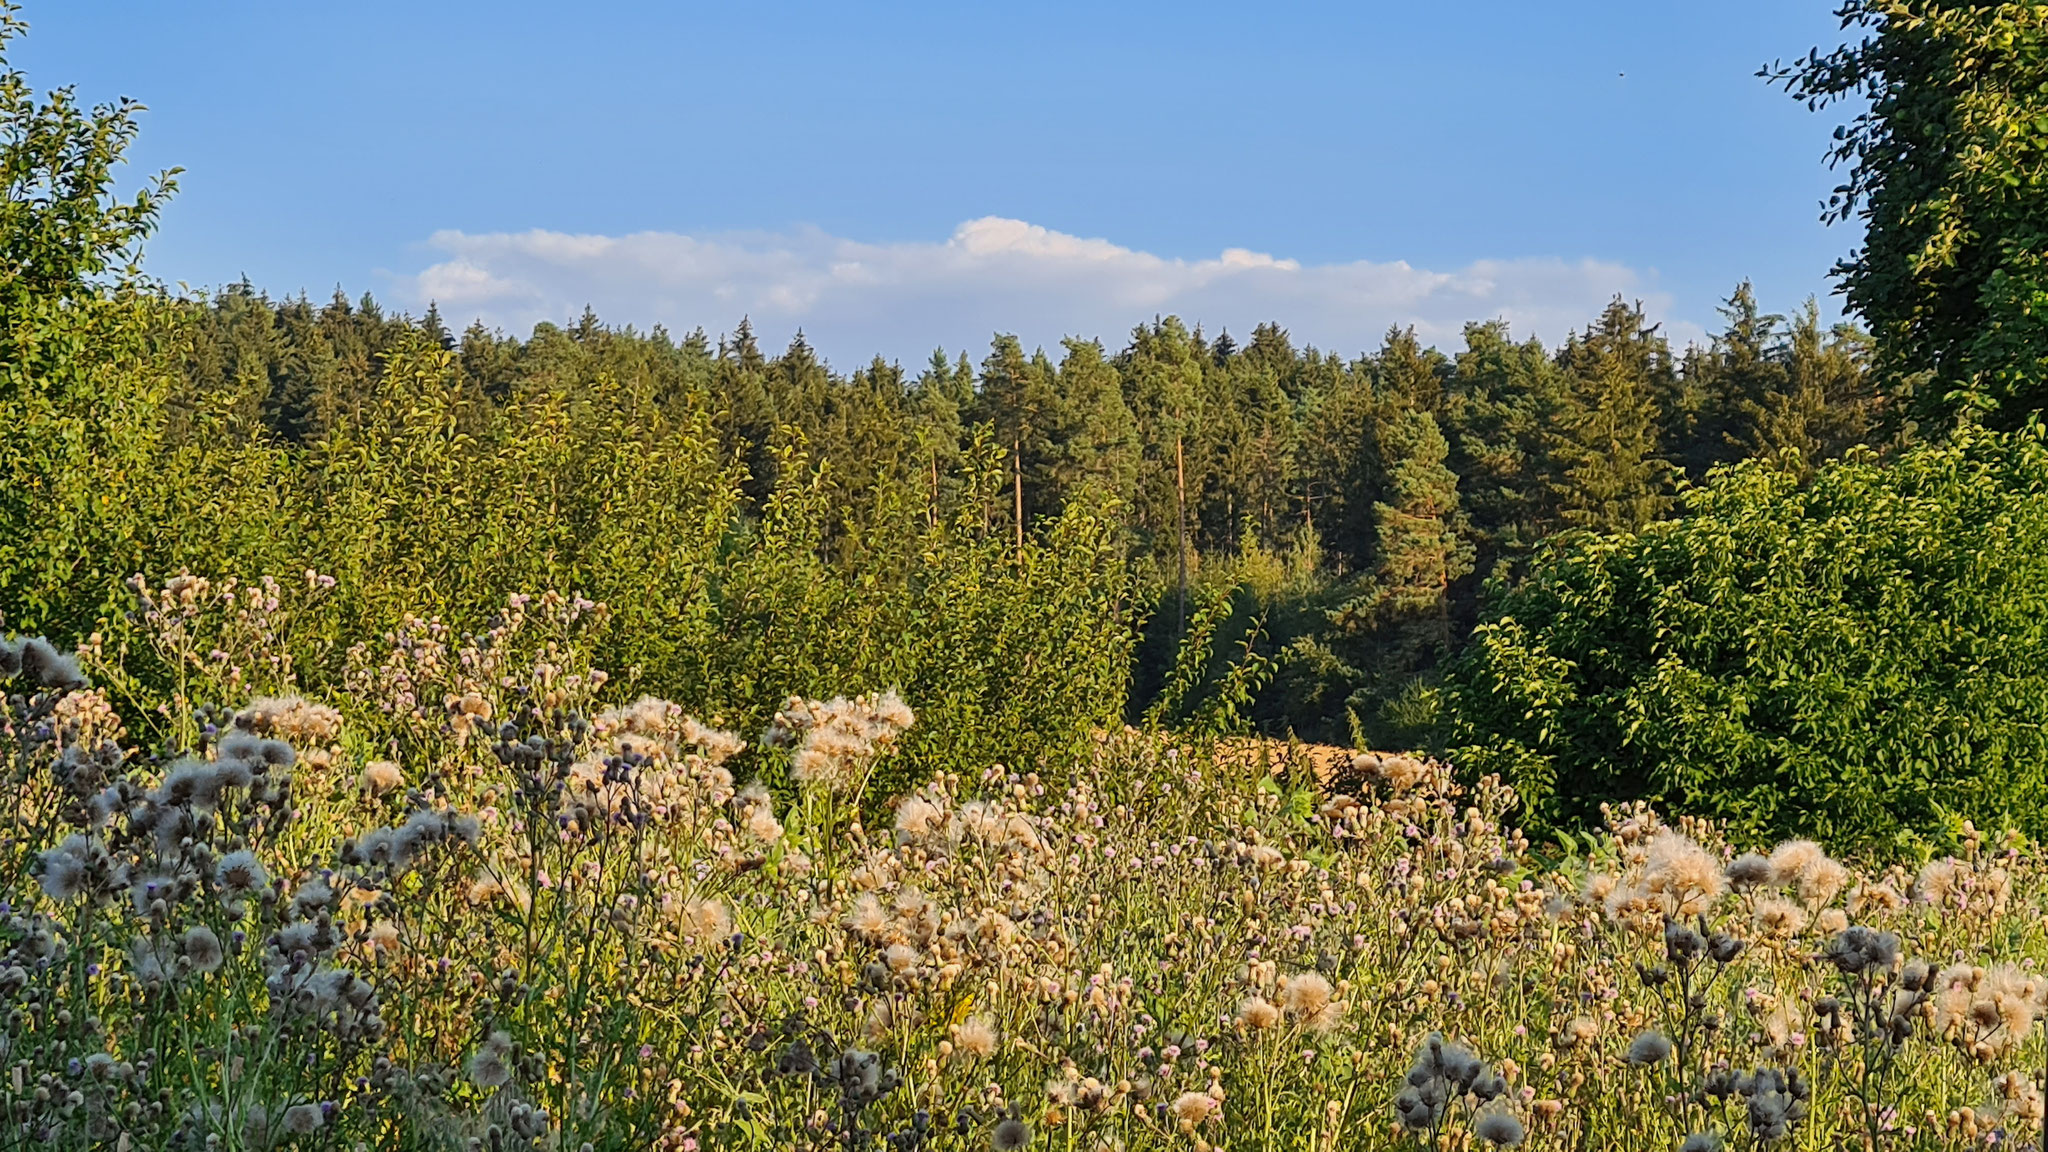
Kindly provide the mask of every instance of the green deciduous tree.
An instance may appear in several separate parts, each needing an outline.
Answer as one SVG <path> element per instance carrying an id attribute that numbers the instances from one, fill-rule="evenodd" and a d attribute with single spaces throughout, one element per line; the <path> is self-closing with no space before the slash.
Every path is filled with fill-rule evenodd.
<path id="1" fill-rule="evenodd" d="M 1917 447 L 1889 466 L 1866 452 L 1820 468 L 1810 483 L 1765 461 L 1746 462 L 1687 495 L 1686 515 L 1633 534 L 1576 537 L 1544 558 L 1522 585 L 1499 602 L 1447 677 L 1445 696 L 1455 756 L 1469 771 L 1506 773 L 1539 821 L 1554 829 L 1597 821 L 1600 802 L 1637 799 L 1726 821 L 1746 837 L 1825 832 L 1835 844 L 1896 844 L 1959 819 L 2048 834 L 2048 452 L 2039 435 L 1977 431 L 1944 446 Z"/>
<path id="2" fill-rule="evenodd" d="M 21 623 L 83 630 L 119 593 L 120 582 L 145 555 L 174 554 L 160 524 L 136 518 L 141 509 L 108 482 L 125 476 L 157 476 L 167 499 L 183 499 L 163 446 L 162 411 L 182 358 L 178 317 L 139 275 L 138 254 L 174 184 L 175 171 L 160 174 L 131 196 L 116 193 L 116 174 L 137 129 L 133 100 L 86 109 L 68 88 L 38 98 L 23 73 L 5 63 L 4 53 L 25 28 L 12 3 L 0 5 L 0 285 L 0 459 L 0 539 L 8 562 L 0 567 L 0 604 L 11 605 Z"/>
<path id="3" fill-rule="evenodd" d="M 1861 35 L 1843 48 L 1763 71 L 1812 107 L 1859 102 L 1862 109 L 1837 130 L 1829 159 L 1847 172 L 1826 209 L 1829 220 L 1858 220 L 1864 243 L 1836 266 L 1849 303 L 1873 331 L 1880 369 L 1905 401 L 1894 416 L 1944 430 L 1961 417 L 1982 418 L 1999 427 L 2016 428 L 2048 401 L 2048 143 L 2048 27 L 2036 5 L 1945 0 L 1844 0 L 1843 27 Z"/>

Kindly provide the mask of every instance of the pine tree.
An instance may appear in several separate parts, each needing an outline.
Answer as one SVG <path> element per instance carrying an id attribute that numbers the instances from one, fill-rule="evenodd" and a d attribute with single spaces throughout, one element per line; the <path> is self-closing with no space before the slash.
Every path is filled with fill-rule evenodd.
<path id="1" fill-rule="evenodd" d="M 1415 723 L 1399 715 L 1401 702 L 1455 646 L 1452 590 L 1472 569 L 1475 554 L 1459 499 L 1457 475 L 1448 467 L 1449 447 L 1433 414 L 1391 399 L 1380 407 L 1373 431 L 1373 452 L 1384 474 L 1383 497 L 1373 504 L 1376 566 L 1354 594 L 1327 613 L 1331 634 L 1309 648 L 1340 669 L 1350 687 L 1345 707 L 1352 722 L 1364 726 L 1366 739 L 1407 744 L 1420 736 Z"/>

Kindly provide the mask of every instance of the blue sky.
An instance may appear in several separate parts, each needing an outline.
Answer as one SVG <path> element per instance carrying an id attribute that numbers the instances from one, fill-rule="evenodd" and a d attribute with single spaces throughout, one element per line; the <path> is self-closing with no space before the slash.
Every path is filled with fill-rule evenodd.
<path id="1" fill-rule="evenodd" d="M 411 312 L 436 298 L 449 319 L 512 328 L 593 305 L 609 320 L 723 331 L 747 313 L 772 344 L 800 327 L 842 367 L 878 351 L 913 362 L 936 344 L 979 352 L 996 326 L 1048 345 L 1070 331 L 1118 343 L 1130 326 L 1165 310 L 1239 333 L 1270 317 L 1317 344 L 1355 353 L 1396 322 L 1452 343 L 1462 320 L 1498 317 L 1554 341 L 1617 291 L 1641 298 L 1682 337 L 1714 324 L 1716 302 L 1745 276 L 1779 312 L 1830 288 L 1825 272 L 1856 235 L 1818 223 L 1817 204 L 1837 181 L 1820 162 L 1833 119 L 1810 113 L 1752 76 L 1759 65 L 1839 38 L 1830 0 L 1580 0 L 1314 4 L 830 4 L 363 0 L 344 6 L 226 0 L 29 0 L 30 35 L 12 54 L 38 87 L 74 82 L 88 99 L 133 95 L 149 104 L 135 166 L 188 169 L 148 260 L 156 276 L 206 287 L 246 276 L 273 293 L 365 291 Z"/>

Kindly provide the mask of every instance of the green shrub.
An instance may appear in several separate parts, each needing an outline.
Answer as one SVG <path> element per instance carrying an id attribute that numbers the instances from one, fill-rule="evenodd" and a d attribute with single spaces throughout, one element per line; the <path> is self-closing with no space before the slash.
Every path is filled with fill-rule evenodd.
<path id="1" fill-rule="evenodd" d="M 1524 797 L 1534 821 L 1551 829 L 1595 822 L 1601 802 L 1638 799 L 1723 820 L 1746 837 L 1808 830 L 1845 844 L 1897 843 L 1962 819 L 2048 834 L 2048 492 L 2048 456 L 2039 427 L 2013 435 L 1969 431 L 1945 446 L 1917 448 L 1889 467 L 1864 456 L 1826 467 L 1804 488 L 1790 472 L 1751 462 L 1721 473 L 1688 497 L 1690 515 L 1636 534 L 1566 537 L 1547 553 L 1524 584 L 1500 599 L 1447 679 L 1444 694 L 1452 753 L 1469 772 L 1502 772 Z"/>

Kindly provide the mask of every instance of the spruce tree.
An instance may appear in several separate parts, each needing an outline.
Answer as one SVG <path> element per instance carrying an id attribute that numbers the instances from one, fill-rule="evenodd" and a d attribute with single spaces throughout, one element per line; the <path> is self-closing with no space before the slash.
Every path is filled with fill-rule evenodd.
<path id="1" fill-rule="evenodd" d="M 1447 391 L 1444 430 L 1452 445 L 1450 464 L 1460 477 L 1462 500 L 1470 515 L 1478 549 L 1477 571 L 1491 574 L 1500 563 L 1514 564 L 1526 556 L 1558 522 L 1556 475 L 1552 467 L 1553 435 L 1570 389 L 1569 376 L 1537 339 L 1515 342 L 1505 322 L 1467 325 L 1464 350 L 1459 353 Z"/>
<path id="2" fill-rule="evenodd" d="M 1781 317 L 1761 312 L 1749 281 L 1739 285 L 1720 309 L 1725 325 L 1709 350 L 1691 359 L 1686 376 L 1697 379 L 1700 404 L 1697 423 L 1688 440 L 1667 440 L 1665 451 L 1697 482 L 1714 466 L 1741 458 L 1755 441 L 1753 417 L 1789 386 Z"/>
<path id="3" fill-rule="evenodd" d="M 437 302 L 430 300 L 427 310 L 419 323 L 420 330 L 431 340 L 448 352 L 457 349 L 457 343 L 440 315 Z M 586 309 L 586 321 L 594 326 L 596 322 L 595 314 Z"/>
<path id="4" fill-rule="evenodd" d="M 1441 654 L 1452 644 L 1449 595 L 1453 584 L 1472 571 L 1474 552 L 1459 497 L 1458 477 L 1448 466 L 1449 447 L 1433 415 L 1411 406 L 1391 412 L 1376 435 L 1387 478 L 1386 498 L 1375 503 L 1377 566 L 1374 573 L 1372 601 L 1374 612 L 1397 633 L 1397 650 L 1413 656 L 1428 647 Z"/>
<path id="5" fill-rule="evenodd" d="M 1377 407 L 1368 363 L 1351 363 L 1311 350 L 1303 356 L 1300 436 L 1302 465 L 1310 478 L 1302 484 L 1306 520 L 1319 536 L 1339 573 L 1363 571 L 1370 563 L 1372 551 L 1372 502 L 1377 498 L 1379 478 L 1377 460 L 1371 446 L 1371 431 Z"/>
<path id="6" fill-rule="evenodd" d="M 1183 494 L 1192 484 L 1192 494 L 1199 494 L 1199 475 L 1187 471 L 1188 448 L 1204 430 L 1204 359 L 1178 318 L 1168 317 L 1134 329 L 1129 346 L 1114 361 L 1129 405 L 1138 422 L 1142 461 L 1133 509 L 1135 525 L 1149 552 L 1171 572 L 1177 572 Z M 1184 508 L 1191 520 L 1193 507 Z"/>
<path id="7" fill-rule="evenodd" d="M 1782 459 L 1786 448 L 1798 452 L 1794 466 L 1805 475 L 1823 461 L 1835 458 L 1854 445 L 1868 443 L 1879 434 L 1880 404 L 1871 389 L 1869 375 L 1870 339 L 1846 324 L 1824 332 L 1816 303 L 1810 299 L 1793 322 L 1783 355 L 1784 387 L 1745 403 L 1743 455 Z"/>
<path id="8" fill-rule="evenodd" d="M 748 475 L 743 488 L 750 499 L 763 500 L 775 484 L 772 443 L 778 418 L 766 381 L 766 359 L 761 352 L 748 319 L 743 317 L 731 337 L 720 340 L 713 380 L 713 425 L 726 452 L 741 463 Z"/>
<path id="9" fill-rule="evenodd" d="M 1049 504 L 1062 507 L 1083 485 L 1092 485 L 1126 503 L 1134 496 L 1141 448 L 1136 422 L 1124 397 L 1120 378 L 1098 342 L 1070 339 L 1062 343 L 1065 353 L 1056 372 L 1060 409 L 1052 447 Z"/>
<path id="10" fill-rule="evenodd" d="M 1558 425 L 1552 433 L 1550 449 L 1555 476 L 1552 483 L 1563 525 L 1603 532 L 1636 531 L 1664 514 L 1671 504 L 1669 481 L 1674 468 L 1659 455 L 1658 410 L 1653 395 L 1671 372 L 1666 343 L 1644 319 L 1640 306 L 1625 305 L 1618 296 L 1592 330 L 1569 341 L 1560 359 L 1571 375 Z"/>

